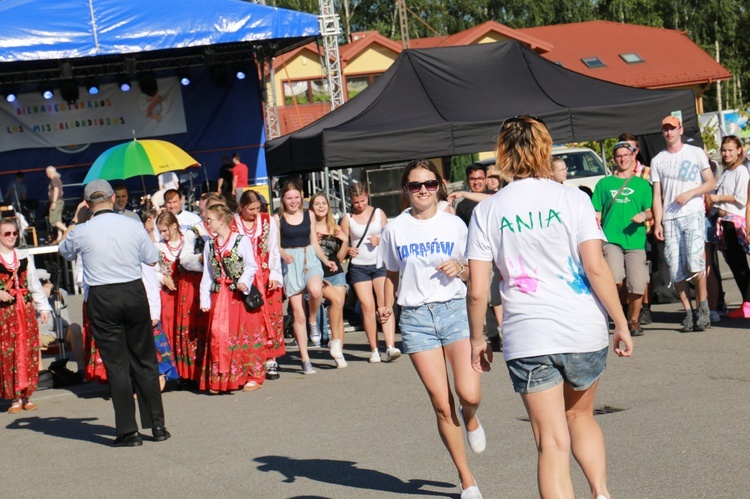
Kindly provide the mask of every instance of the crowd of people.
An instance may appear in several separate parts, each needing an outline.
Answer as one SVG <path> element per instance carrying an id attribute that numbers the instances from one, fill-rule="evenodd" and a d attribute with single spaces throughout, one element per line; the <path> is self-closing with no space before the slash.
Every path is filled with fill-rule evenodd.
<path id="1" fill-rule="evenodd" d="M 401 177 L 403 211 L 390 222 L 383 211 L 370 205 L 367 185 L 355 182 L 349 191 L 352 209 L 337 224 L 325 194 L 314 194 L 305 209 L 303 187 L 292 180 L 282 185 L 279 212 L 270 216 L 262 196 L 225 178 L 219 192 L 202 195 L 199 216 L 185 210 L 183 195 L 175 188 L 164 191 L 164 210 L 143 209 L 140 217 L 127 210 L 126 188 L 99 180 L 86 184 L 83 203 L 61 237 L 59 252 L 68 260 L 80 258 L 81 284 L 85 290 L 84 323 L 80 333 L 87 379 L 110 383 L 116 419 L 116 446 L 140 446 L 132 398 L 135 393 L 141 408 L 141 428 L 153 428 L 154 441 L 168 439 L 160 393 L 170 381 L 212 394 L 258 390 L 280 376 L 277 359 L 286 354 L 283 305 L 287 299 L 302 374 L 315 374 L 308 348 L 323 346 L 322 305 L 327 303 L 330 338 L 327 347 L 336 366 L 344 369 L 344 309 L 348 294 L 359 300 L 371 363 L 395 361 L 403 354 L 396 344 L 397 323 L 404 348 L 430 398 L 440 436 L 457 470 L 462 499 L 483 497 L 468 465 L 464 441 L 478 454 L 486 448 L 485 432 L 476 415 L 481 402 L 480 374 L 490 370 L 494 352 L 502 351 L 510 381 L 527 409 L 538 451 L 538 485 L 541 496 L 573 497 L 569 460 L 571 449 L 589 483 L 592 499 L 608 498 L 604 437 L 593 416 L 594 400 L 610 346 L 608 317 L 613 324 L 611 348 L 617 356 L 632 356 L 634 336 L 641 336 L 650 290 L 648 260 L 663 257 L 685 312 L 680 331 L 705 331 L 720 303 L 714 247 L 723 252 L 744 300 L 729 317 L 750 318 L 749 236 L 746 222 L 750 180 L 739 138 L 728 135 L 721 143 L 722 170 L 717 181 L 704 150 L 682 143 L 682 122 L 671 115 L 661 122 L 665 148 L 647 167 L 639 162 L 637 138 L 624 133 L 613 148 L 614 174 L 601 180 L 591 195 L 564 185 L 562 166 L 551 158 L 552 139 L 542 120 L 521 116 L 504 121 L 497 140 L 497 163 L 488 169 L 476 164 L 467 169 L 469 190 L 448 195 L 439 169 L 429 160 L 410 161 Z M 15 250 L 19 227 L 11 220 L 0 221 L 0 329 L 2 397 L 12 399 L 11 413 L 37 409 L 32 400 L 39 363 L 39 333 L 36 317 L 47 322 L 51 310 L 32 261 Z M 696 306 L 689 298 L 689 284 L 695 285 Z M 385 344 L 381 354 L 377 327 L 381 328 Z M 488 309 L 498 325 L 489 328 Z"/>

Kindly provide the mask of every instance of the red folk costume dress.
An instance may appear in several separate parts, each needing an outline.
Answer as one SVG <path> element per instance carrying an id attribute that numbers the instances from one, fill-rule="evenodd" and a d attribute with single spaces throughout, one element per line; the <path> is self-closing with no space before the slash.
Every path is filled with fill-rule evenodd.
<path id="1" fill-rule="evenodd" d="M 14 249 L 10 254 L 0 256 L 0 289 L 10 294 L 13 299 L 9 302 L 0 302 L 0 398 L 9 399 L 29 398 L 37 388 L 38 379 L 39 343 L 39 333 L 35 310 L 52 312 L 37 276 L 33 261 L 26 257 L 19 257 L 18 251 Z"/>
<path id="2" fill-rule="evenodd" d="M 177 291 L 170 291 L 162 285 L 162 327 L 171 344 L 179 377 L 188 380 L 198 380 L 205 350 L 206 322 L 208 316 L 200 311 L 199 290 L 202 277 L 202 267 L 200 272 L 192 271 L 187 265 L 190 259 L 186 255 L 194 256 L 195 244 L 195 235 L 192 228 L 180 240 L 180 244 L 162 242 L 157 245 L 161 253 L 159 265 L 164 276 L 159 276 L 159 280 L 163 282 L 163 277 L 172 277 Z"/>
<path id="3" fill-rule="evenodd" d="M 84 365 L 85 363 L 84 374 L 85 380 L 89 382 L 94 382 L 105 385 L 107 384 L 107 379 L 106 370 L 98 350 L 96 346 L 90 326 L 90 322 L 87 315 L 87 303 L 84 299 L 82 315 L 83 319 L 82 330 L 82 337 L 84 357 Z M 85 290 L 83 295 L 87 296 L 87 290 Z"/>
<path id="4" fill-rule="evenodd" d="M 211 239 L 204 252 L 204 270 L 200 292 L 201 308 L 210 308 L 205 357 L 199 383 L 199 390 L 228 391 L 242 389 L 247 382 L 254 381 L 260 385 L 265 379 L 264 320 L 261 311 L 250 313 L 243 306 L 244 295 L 236 289 L 239 282 L 250 288 L 257 269 L 249 239 L 232 231 L 224 245 L 218 244 L 218 238 Z"/>
<path id="5" fill-rule="evenodd" d="M 168 339 L 175 355 L 178 356 L 176 347 L 177 339 L 177 306 L 179 291 L 179 282 L 181 278 L 181 273 L 179 270 L 179 255 L 183 245 L 183 240 L 181 236 L 178 243 L 163 241 L 156 244 L 160 252 L 159 257 L 157 275 L 158 282 L 161 284 L 160 294 L 161 300 L 161 320 L 162 328 Z M 164 283 L 165 278 L 171 278 L 177 290 L 170 290 Z"/>
<path id="6" fill-rule="evenodd" d="M 279 235 L 275 220 L 267 213 L 261 212 L 256 219 L 256 222 L 252 228 L 247 228 L 239 215 L 235 215 L 235 222 L 240 231 L 251 241 L 256 264 L 258 268 L 254 280 L 254 284 L 263 294 L 264 304 L 261 309 L 265 325 L 264 333 L 265 349 L 265 359 L 272 359 L 283 356 L 286 352 L 285 347 L 283 325 L 283 275 L 281 269 L 281 263 L 277 240 Z M 268 283 L 272 280 L 280 284 L 275 290 L 268 290 Z"/>

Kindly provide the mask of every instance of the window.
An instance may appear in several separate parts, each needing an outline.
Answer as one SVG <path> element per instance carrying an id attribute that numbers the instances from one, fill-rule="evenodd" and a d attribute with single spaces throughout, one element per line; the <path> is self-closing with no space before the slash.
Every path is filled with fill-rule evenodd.
<path id="1" fill-rule="evenodd" d="M 564 63 L 561 61 L 555 61 L 555 64 L 561 67 L 565 67 Z"/>
<path id="2" fill-rule="evenodd" d="M 364 75 L 350 76 L 346 77 L 346 90 L 348 99 L 351 99 L 360 93 L 373 83 L 381 74 L 372 74 L 370 75 Z"/>
<path id="3" fill-rule="evenodd" d="M 307 104 L 329 102 L 330 98 L 328 91 L 328 84 L 326 79 L 315 79 L 313 80 L 301 80 L 291 82 L 287 81 L 283 83 L 284 98 L 286 106 L 294 105 L 296 98 L 296 103 L 300 105 Z"/>
<path id="4" fill-rule="evenodd" d="M 588 58 L 582 58 L 581 61 L 589 68 L 593 68 L 591 69 L 597 68 L 606 67 L 606 63 L 605 65 L 598 57 L 590 57 Z"/>
<path id="5" fill-rule="evenodd" d="M 619 56 L 622 60 L 628 64 L 632 64 L 641 63 L 645 62 L 643 58 L 642 58 L 636 53 L 625 53 L 623 54 L 619 54 Z"/>

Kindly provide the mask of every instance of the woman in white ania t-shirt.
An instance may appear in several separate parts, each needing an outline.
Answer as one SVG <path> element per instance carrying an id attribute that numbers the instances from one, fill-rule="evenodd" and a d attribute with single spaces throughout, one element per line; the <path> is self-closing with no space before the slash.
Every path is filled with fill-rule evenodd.
<path id="1" fill-rule="evenodd" d="M 467 256 L 471 270 L 468 301 L 473 367 L 478 372 L 487 371 L 492 358 L 483 336 L 490 268 L 493 260 L 502 275 L 501 290 L 503 305 L 504 356 L 515 391 L 520 393 L 529 416 L 539 452 L 538 483 L 541 497 L 574 497 L 569 460 L 571 448 L 590 484 L 592 498 L 609 498 L 606 483 L 606 460 L 603 436 L 593 417 L 594 399 L 599 378 L 604 370 L 609 339 L 606 309 L 615 321 L 614 350 L 619 356 L 630 356 L 633 345 L 611 273 L 602 255 L 603 235 L 590 200 L 583 192 L 565 187 L 551 179 L 550 157 L 552 141 L 544 123 L 529 117 L 518 117 L 506 121 L 501 128 L 497 148 L 501 177 L 510 184 L 475 208 L 469 228 Z"/>
<path id="2" fill-rule="evenodd" d="M 377 309 L 381 323 L 392 320 L 394 299 L 402 307 L 399 321 L 404 352 L 409 355 L 416 370 L 430 396 L 437 419 L 439 433 L 451 456 L 459 474 L 462 498 L 482 498 L 481 494 L 468 467 L 462 434 L 447 374 L 446 357 L 450 364 L 463 418 L 469 430 L 467 434 L 470 447 L 478 453 L 485 449 L 484 432 L 475 414 L 481 400 L 480 375 L 471 368 L 465 300 L 468 269 L 464 265 L 463 253 L 468 230 L 459 218 L 438 209 L 436 195 L 442 180 L 434 164 L 427 160 L 409 162 L 402 176 L 401 183 L 410 208 L 386 225 L 379 244 L 379 257 L 387 271 L 385 286 L 385 305 Z"/>

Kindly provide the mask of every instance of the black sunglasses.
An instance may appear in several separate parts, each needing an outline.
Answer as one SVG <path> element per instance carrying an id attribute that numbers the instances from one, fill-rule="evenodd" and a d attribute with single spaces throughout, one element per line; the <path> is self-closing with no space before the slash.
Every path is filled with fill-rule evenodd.
<path id="1" fill-rule="evenodd" d="M 520 115 L 504 120 L 500 128 L 501 133 L 512 124 L 518 122 L 522 122 L 526 119 L 530 119 L 534 120 L 538 122 L 546 128 L 548 128 L 545 122 L 540 118 L 536 116 L 528 115 Z"/>
<path id="2" fill-rule="evenodd" d="M 411 193 L 417 193 L 421 191 L 423 185 L 428 191 L 433 192 L 437 190 L 439 186 L 439 180 L 429 180 L 424 182 L 411 182 L 407 183 L 404 187 Z"/>

